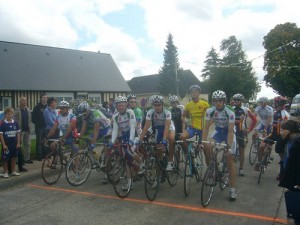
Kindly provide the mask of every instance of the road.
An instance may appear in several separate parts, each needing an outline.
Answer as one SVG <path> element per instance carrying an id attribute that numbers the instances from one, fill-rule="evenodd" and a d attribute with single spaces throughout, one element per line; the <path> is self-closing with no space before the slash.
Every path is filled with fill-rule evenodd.
<path id="1" fill-rule="evenodd" d="M 276 179 L 279 169 L 278 156 L 273 153 L 275 159 L 269 166 L 259 185 L 257 183 L 258 172 L 254 171 L 247 160 L 245 164 L 245 177 L 237 177 L 238 189 L 238 199 L 234 202 L 228 201 L 228 189 L 222 191 L 217 187 L 210 205 L 206 208 L 201 207 L 200 196 L 200 183 L 194 182 L 189 196 L 184 198 L 183 187 L 183 178 L 179 179 L 176 187 L 170 187 L 167 182 L 161 185 L 157 198 L 152 204 L 145 197 L 143 181 L 134 182 L 134 188 L 127 199 L 123 200 L 117 197 L 111 185 L 105 185 L 101 184 L 102 173 L 93 171 L 88 181 L 81 186 L 77 187 L 70 186 L 63 176 L 58 183 L 50 187 L 39 180 L 21 185 L 12 189 L 0 192 L 0 225 L 39 224 L 47 225 L 58 224 L 66 225 L 73 224 L 103 224 L 107 225 L 114 224 L 174 224 L 233 225 L 237 224 L 242 225 L 286 224 L 285 207 L 282 197 L 283 189 L 278 187 Z"/>

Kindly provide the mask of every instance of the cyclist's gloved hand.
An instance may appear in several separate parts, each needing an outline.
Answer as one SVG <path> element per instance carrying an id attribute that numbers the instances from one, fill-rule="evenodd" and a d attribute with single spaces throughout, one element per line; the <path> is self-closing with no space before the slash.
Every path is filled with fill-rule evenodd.
<path id="1" fill-rule="evenodd" d="M 110 142 L 107 144 L 108 148 L 112 148 L 113 147 L 113 143 L 111 142 Z"/>
<path id="2" fill-rule="evenodd" d="M 131 148 L 134 144 L 135 143 L 131 140 L 130 139 L 128 143 Z"/>
<path id="3" fill-rule="evenodd" d="M 90 144 L 90 147 L 92 150 L 96 147 L 95 144 Z"/>
<path id="4" fill-rule="evenodd" d="M 161 143 L 165 146 L 167 146 L 167 140 L 166 139 L 162 139 Z"/>

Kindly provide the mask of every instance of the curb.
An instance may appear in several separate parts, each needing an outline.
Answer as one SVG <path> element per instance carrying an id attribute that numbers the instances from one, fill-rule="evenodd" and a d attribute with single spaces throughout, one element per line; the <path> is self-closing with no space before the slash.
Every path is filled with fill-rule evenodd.
<path id="1" fill-rule="evenodd" d="M 32 182 L 38 179 L 41 179 L 41 173 L 42 172 L 38 171 L 27 175 L 21 174 L 21 176 L 17 177 L 11 177 L 7 179 L 1 181 L 0 184 L 0 191 L 8 190 L 9 189 L 14 188 L 17 186 L 22 185 L 29 182 Z M 3 179 L 5 178 L 0 178 Z"/>

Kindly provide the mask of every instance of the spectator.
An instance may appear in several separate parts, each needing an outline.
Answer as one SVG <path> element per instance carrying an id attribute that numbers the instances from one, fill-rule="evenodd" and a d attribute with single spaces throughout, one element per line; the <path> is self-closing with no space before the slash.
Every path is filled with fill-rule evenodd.
<path id="1" fill-rule="evenodd" d="M 15 170 L 16 160 L 20 146 L 20 130 L 17 122 L 16 122 L 12 119 L 13 115 L 13 109 L 11 108 L 6 108 L 4 112 L 5 116 L 5 120 L 3 122 L 0 127 L 0 138 L 2 146 L 2 156 L 4 171 L 4 178 L 8 178 L 9 177 L 8 172 L 8 160 L 11 160 L 11 164 L 12 174 L 14 176 L 20 176 L 20 174 Z"/>
<path id="2" fill-rule="evenodd" d="M 283 158 L 281 165 L 280 178 L 279 186 L 286 188 L 291 192 L 298 192 L 298 195 L 300 195 L 300 172 L 299 174 L 300 168 L 300 139 L 299 122 L 291 120 L 286 120 L 288 121 L 283 122 L 281 126 L 282 132 L 281 130 L 281 135 L 284 140 L 288 143 L 286 144 Z M 300 217 L 294 217 L 295 224 L 300 225 Z M 287 207 L 290 201 L 286 201 Z M 297 215 L 300 215 L 299 211 Z M 300 205 L 300 202 L 297 204 Z"/>
<path id="3" fill-rule="evenodd" d="M 112 113 L 112 115 L 115 111 L 115 107 L 114 98 L 110 98 L 109 101 L 108 105 L 109 103 L 109 108 Z"/>
<path id="4" fill-rule="evenodd" d="M 42 154 L 46 154 L 43 151 L 42 141 L 46 126 L 46 125 L 43 113 L 46 107 L 47 99 L 47 95 L 44 93 L 40 95 L 40 101 L 34 108 L 32 114 L 32 121 L 35 125 L 36 141 L 36 153 L 38 161 L 42 161 L 42 158 L 45 156 Z"/>
<path id="5" fill-rule="evenodd" d="M 13 118 L 18 124 L 21 131 L 21 143 L 23 148 L 25 161 L 23 162 L 32 164 L 34 162 L 30 159 L 31 141 L 30 133 L 31 127 L 31 113 L 29 109 L 27 107 L 27 100 L 25 97 L 21 97 L 19 101 L 19 108 L 17 108 L 14 112 Z M 19 157 L 18 163 L 22 163 L 20 162 L 24 160 L 19 160 L 23 157 Z M 20 153 L 22 154 L 21 150 L 20 152 Z"/>
<path id="6" fill-rule="evenodd" d="M 55 122 L 57 115 L 58 115 L 56 110 L 55 110 L 57 106 L 57 101 L 54 97 L 50 97 L 47 101 L 47 106 L 43 113 L 43 114 L 45 121 L 46 125 L 46 129 L 45 133 L 48 134 L 50 130 L 53 126 Z M 59 136 L 59 130 L 57 130 L 51 138 L 58 138 Z"/>
<path id="7" fill-rule="evenodd" d="M 101 113 L 102 111 L 106 117 L 110 119 L 112 118 L 112 114 L 113 114 L 110 109 L 108 103 L 109 102 L 103 102 L 102 107 L 100 109 Z"/>

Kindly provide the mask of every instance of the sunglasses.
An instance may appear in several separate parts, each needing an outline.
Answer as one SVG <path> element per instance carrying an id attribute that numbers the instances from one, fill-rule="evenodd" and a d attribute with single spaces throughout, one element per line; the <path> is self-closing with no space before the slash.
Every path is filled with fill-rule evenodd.
<path id="1" fill-rule="evenodd" d="M 153 104 L 154 107 L 158 107 L 162 106 L 162 104 Z"/>
<path id="2" fill-rule="evenodd" d="M 129 103 L 136 103 L 136 101 L 129 101 Z"/>
<path id="3" fill-rule="evenodd" d="M 223 100 L 219 100 L 221 99 L 217 100 L 212 101 L 215 103 L 220 103 L 225 101 Z"/>
<path id="4" fill-rule="evenodd" d="M 234 101 L 242 101 L 239 99 L 234 99 Z"/>

